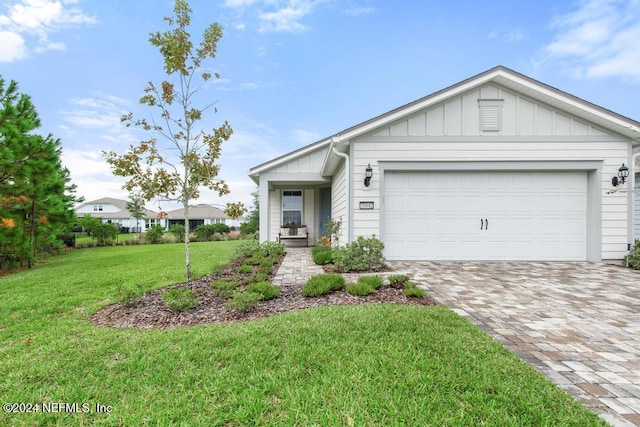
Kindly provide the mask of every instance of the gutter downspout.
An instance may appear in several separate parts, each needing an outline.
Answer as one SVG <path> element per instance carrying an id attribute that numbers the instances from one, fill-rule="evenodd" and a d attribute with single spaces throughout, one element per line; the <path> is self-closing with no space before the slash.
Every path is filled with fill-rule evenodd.
<path id="1" fill-rule="evenodd" d="M 635 185 L 636 163 L 636 158 L 640 157 L 640 153 L 632 154 L 631 161 L 631 178 L 630 183 L 631 201 L 630 214 L 631 218 L 630 225 L 630 237 L 629 241 L 631 242 L 628 247 L 629 251 L 635 242 L 635 237 L 636 233 L 635 226 L 635 207 L 637 202 L 635 195 Z"/>
<path id="2" fill-rule="evenodd" d="M 348 155 L 337 150 L 333 143 L 339 143 L 339 139 L 335 137 L 332 137 L 331 145 L 332 150 L 334 154 L 344 159 L 345 159 L 345 167 L 346 171 L 345 178 L 345 182 L 347 193 L 346 201 L 347 205 L 345 216 L 345 222 L 347 225 L 346 239 L 346 243 L 350 243 L 351 229 L 350 217 L 351 205 L 351 190 L 350 186 L 351 180 L 351 176 L 350 159 Z"/>

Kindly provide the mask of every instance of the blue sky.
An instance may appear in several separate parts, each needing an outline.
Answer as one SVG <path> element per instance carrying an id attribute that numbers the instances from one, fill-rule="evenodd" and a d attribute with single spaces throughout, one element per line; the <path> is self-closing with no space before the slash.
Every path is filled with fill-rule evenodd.
<path id="1" fill-rule="evenodd" d="M 228 119 L 235 133 L 222 149 L 220 177 L 230 184 L 231 194 L 222 198 L 204 191 L 199 202 L 218 204 L 239 200 L 250 206 L 255 186 L 246 173 L 254 166 L 501 64 L 620 114 L 637 119 L 640 90 L 640 0 L 551 1 L 547 0 L 451 1 L 333 0 L 190 0 L 193 11 L 192 34 L 197 39 L 206 25 L 218 21 L 225 31 L 218 48 L 218 58 L 204 65 L 221 75 L 221 79 L 202 88 L 202 95 L 219 110 L 204 123 L 213 127 Z M 149 113 L 137 103 L 147 82 L 164 80 L 161 54 L 148 43 L 149 32 L 167 29 L 162 18 L 172 14 L 173 0 L 0 0 L 0 74 L 6 80 L 17 80 L 23 93 L 31 95 L 42 120 L 41 134 L 51 133 L 62 141 L 64 161 L 80 194 L 89 200 L 107 196 L 128 199 L 128 193 L 121 189 L 122 179 L 113 177 L 100 154 L 102 150 L 124 151 L 142 136 L 120 124 L 119 117 L 125 112 Z M 156 210 L 158 202 L 147 206 Z"/>

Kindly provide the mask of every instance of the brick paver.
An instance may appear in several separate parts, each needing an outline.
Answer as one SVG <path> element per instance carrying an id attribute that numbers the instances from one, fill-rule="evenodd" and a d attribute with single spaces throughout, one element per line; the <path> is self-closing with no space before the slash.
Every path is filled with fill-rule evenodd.
<path id="1" fill-rule="evenodd" d="M 459 262 L 444 263 L 422 262 L 392 262 L 392 268 L 408 274 L 425 288 L 431 296 L 469 320 L 522 358 L 610 423 L 617 426 L 640 425 L 640 272 L 613 265 L 588 263 L 563 263 L 531 262 L 525 263 Z"/>

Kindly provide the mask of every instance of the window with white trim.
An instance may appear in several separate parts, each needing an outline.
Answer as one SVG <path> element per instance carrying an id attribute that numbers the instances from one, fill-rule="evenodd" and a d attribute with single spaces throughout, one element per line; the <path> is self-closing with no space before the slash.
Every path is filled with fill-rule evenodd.
<path id="1" fill-rule="evenodd" d="M 303 203 L 301 190 L 283 190 L 282 195 L 282 225 L 302 225 L 302 217 L 303 219 L 302 211 Z"/>
<path id="2" fill-rule="evenodd" d="M 93 209 L 95 212 L 102 211 L 103 211 L 103 206 L 101 205 L 93 205 Z"/>

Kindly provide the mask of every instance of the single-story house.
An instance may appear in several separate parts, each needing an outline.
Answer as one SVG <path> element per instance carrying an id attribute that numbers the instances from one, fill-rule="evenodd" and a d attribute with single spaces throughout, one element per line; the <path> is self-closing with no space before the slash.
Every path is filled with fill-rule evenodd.
<path id="1" fill-rule="evenodd" d="M 213 206 L 205 204 L 199 204 L 197 205 L 189 206 L 189 226 L 190 230 L 195 230 L 198 226 L 218 223 L 222 223 L 231 226 L 231 219 L 221 210 Z M 166 222 L 167 230 L 171 225 L 178 224 L 184 224 L 185 217 L 183 208 L 177 209 L 166 212 L 166 215 L 163 215 Z"/>
<path id="2" fill-rule="evenodd" d="M 340 243 L 348 243 L 360 236 L 381 238 L 385 245 L 385 257 L 390 260 L 564 260 L 583 261 L 622 260 L 634 238 L 633 204 L 634 170 L 625 181 L 614 187 L 612 178 L 623 174 L 623 165 L 635 165 L 632 147 L 640 142 L 640 129 L 638 122 L 574 96 L 500 65 L 480 74 L 250 169 L 249 175 L 260 188 L 260 239 L 275 241 L 283 224 L 307 225 L 312 243 L 317 241 L 329 219 L 342 220 Z"/>
<path id="3" fill-rule="evenodd" d="M 77 217 L 82 217 L 88 214 L 94 217 L 99 218 L 104 222 L 115 224 L 119 228 L 125 228 L 132 232 L 137 232 L 144 231 L 152 225 L 161 223 L 157 213 L 148 209 L 144 209 L 144 217 L 139 220 L 133 217 L 127 209 L 127 201 L 124 200 L 106 197 L 83 203 L 74 209 Z"/>

